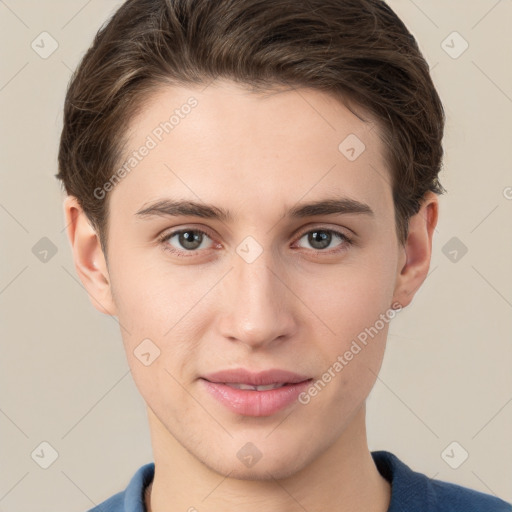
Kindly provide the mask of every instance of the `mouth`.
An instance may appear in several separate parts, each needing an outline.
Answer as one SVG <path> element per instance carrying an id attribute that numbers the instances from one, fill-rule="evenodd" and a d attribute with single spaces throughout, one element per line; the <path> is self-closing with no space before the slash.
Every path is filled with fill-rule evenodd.
<path id="1" fill-rule="evenodd" d="M 224 383 L 221 383 L 235 389 L 246 390 L 265 391 L 279 388 L 285 386 L 292 385 L 289 383 L 278 383 L 266 385 L 254 386 L 249 384 L 241 383 L 235 383 L 228 382 Z"/>
<path id="2" fill-rule="evenodd" d="M 294 382 L 281 381 L 262 384 L 253 384 L 257 377 L 252 379 L 253 382 L 240 381 L 212 380 L 204 378 L 200 378 L 207 393 L 230 411 L 240 415 L 258 417 L 273 415 L 294 404 L 301 393 L 305 391 L 314 378 L 300 378 L 295 374 L 293 378 Z M 269 378 L 268 373 L 264 378 Z"/>
<path id="3" fill-rule="evenodd" d="M 311 379 L 309 376 L 296 373 L 286 370 L 280 369 L 271 369 L 255 373 L 243 368 L 238 368 L 220 371 L 200 377 L 203 379 L 213 383 L 223 384 L 235 387 L 238 389 L 253 389 L 260 390 L 273 389 L 283 386 L 300 383 Z"/>

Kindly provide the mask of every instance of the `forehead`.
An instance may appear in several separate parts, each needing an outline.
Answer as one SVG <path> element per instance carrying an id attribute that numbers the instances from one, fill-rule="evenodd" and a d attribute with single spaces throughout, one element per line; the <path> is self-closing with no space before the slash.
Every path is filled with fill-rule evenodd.
<path id="1" fill-rule="evenodd" d="M 225 206 L 229 204 L 230 210 L 244 210 L 272 215 L 283 215 L 283 209 L 300 200 L 336 194 L 373 204 L 376 210 L 389 208 L 391 184 L 383 156 L 383 147 L 378 126 L 371 122 L 365 122 L 329 94 L 314 89 L 277 90 L 264 93 L 256 93 L 231 82 L 218 80 L 208 86 L 162 87 L 146 98 L 144 106 L 128 127 L 126 150 L 122 161 L 125 171 L 122 178 L 111 193 L 111 208 L 133 215 L 144 203 L 169 196 L 192 199 Z"/>

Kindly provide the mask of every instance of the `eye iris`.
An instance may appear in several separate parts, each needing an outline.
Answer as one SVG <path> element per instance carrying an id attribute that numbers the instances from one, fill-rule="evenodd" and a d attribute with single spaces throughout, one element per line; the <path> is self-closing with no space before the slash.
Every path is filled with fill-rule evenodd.
<path id="1" fill-rule="evenodd" d="M 180 233 L 179 234 L 179 244 L 186 249 L 190 250 L 197 249 L 201 245 L 202 239 L 203 234 L 198 232 L 192 231 L 185 231 Z"/>
<path id="2" fill-rule="evenodd" d="M 330 244 L 332 238 L 331 234 L 325 231 L 312 231 L 308 236 L 308 242 L 314 247 L 318 249 L 322 249 L 326 247 Z M 318 244 L 319 242 L 319 246 L 314 244 Z"/>

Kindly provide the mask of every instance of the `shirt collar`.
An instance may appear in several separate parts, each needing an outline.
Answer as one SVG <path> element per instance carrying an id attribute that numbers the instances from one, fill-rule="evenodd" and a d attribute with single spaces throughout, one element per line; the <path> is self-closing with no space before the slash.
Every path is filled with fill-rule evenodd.
<path id="1" fill-rule="evenodd" d="M 414 471 L 390 452 L 384 451 L 373 451 L 371 454 L 379 472 L 391 485 L 391 498 L 389 507 L 387 512 L 397 512 L 417 510 L 424 512 L 434 512 L 435 496 L 429 479 L 424 475 Z"/>

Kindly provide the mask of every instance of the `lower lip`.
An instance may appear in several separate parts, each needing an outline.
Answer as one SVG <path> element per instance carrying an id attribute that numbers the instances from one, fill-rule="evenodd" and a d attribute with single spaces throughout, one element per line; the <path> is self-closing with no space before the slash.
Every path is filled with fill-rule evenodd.
<path id="1" fill-rule="evenodd" d="M 221 383 L 213 383 L 204 379 L 200 379 L 205 385 L 208 392 L 215 398 L 233 412 L 247 416 L 269 416 L 283 409 L 296 401 L 298 397 L 310 384 L 312 379 L 298 383 L 286 385 L 276 389 L 261 391 L 236 389 Z"/>

